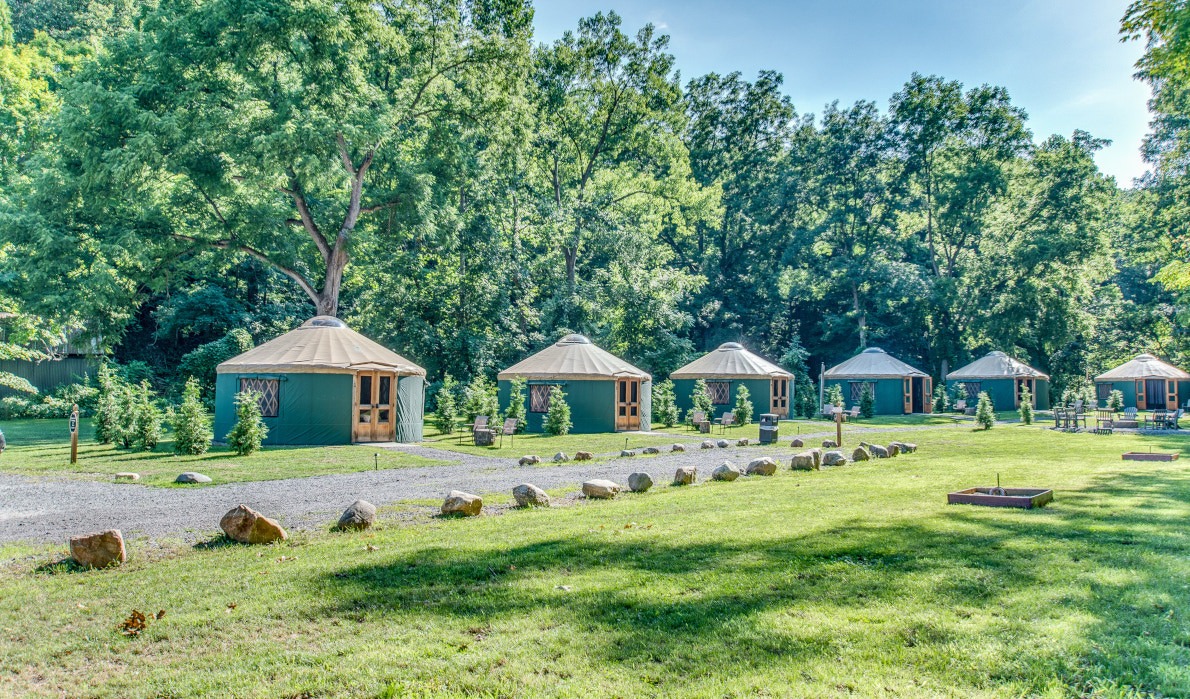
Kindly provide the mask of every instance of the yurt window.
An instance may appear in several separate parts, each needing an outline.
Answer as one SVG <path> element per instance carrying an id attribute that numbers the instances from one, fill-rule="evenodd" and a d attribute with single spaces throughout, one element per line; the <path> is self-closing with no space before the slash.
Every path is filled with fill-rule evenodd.
<path id="1" fill-rule="evenodd" d="M 854 404 L 859 404 L 862 400 L 863 393 L 865 385 L 869 387 L 873 397 L 876 395 L 876 382 L 863 381 L 859 382 L 850 382 L 850 401 Z"/>
<path id="2" fill-rule="evenodd" d="M 1111 396 L 1112 384 L 1108 383 L 1096 383 L 1097 397 L 1100 400 L 1109 400 Z"/>
<path id="3" fill-rule="evenodd" d="M 280 381 L 276 379 L 246 378 L 240 378 L 240 392 L 254 391 L 259 395 L 258 404 L 262 417 L 277 417 L 279 413 L 279 387 Z"/>
<path id="4" fill-rule="evenodd" d="M 726 405 L 730 404 L 731 400 L 730 382 L 722 381 L 708 381 L 707 384 L 708 393 L 713 405 Z"/>
<path id="5" fill-rule="evenodd" d="M 530 392 L 530 412 L 535 413 L 547 413 L 549 408 L 549 400 L 554 384 L 534 384 L 529 386 Z"/>

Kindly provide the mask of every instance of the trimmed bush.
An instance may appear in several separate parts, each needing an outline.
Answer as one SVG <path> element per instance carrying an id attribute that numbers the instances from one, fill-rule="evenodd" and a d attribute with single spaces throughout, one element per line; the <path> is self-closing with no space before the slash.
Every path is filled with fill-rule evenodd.
<path id="1" fill-rule="evenodd" d="M 152 451 L 161 439 L 163 417 L 162 412 L 154 400 L 155 395 L 147 380 L 142 380 L 138 386 L 133 390 L 133 418 L 132 418 L 134 446 L 145 451 Z"/>
<path id="2" fill-rule="evenodd" d="M 950 408 L 950 398 L 948 393 L 944 384 L 939 384 L 934 388 L 933 407 L 933 412 L 937 414 L 944 413 Z"/>
<path id="3" fill-rule="evenodd" d="M 201 455 L 209 449 L 213 436 L 210 417 L 202 401 L 200 382 L 192 376 L 187 381 L 183 390 L 182 403 L 173 416 L 172 423 L 174 431 L 174 450 L 175 454 Z"/>
<path id="4" fill-rule="evenodd" d="M 519 377 L 510 380 L 509 406 L 504 419 L 517 419 L 516 433 L 522 433 L 526 429 L 527 423 L 526 417 L 527 411 L 526 404 L 527 380 Z"/>
<path id="5" fill-rule="evenodd" d="M 458 383 L 449 373 L 443 377 L 442 383 L 435 396 L 434 424 L 441 433 L 450 434 L 454 432 L 459 413 L 457 397 Z"/>
<path id="6" fill-rule="evenodd" d="M 692 403 L 691 414 L 695 411 L 702 411 L 706 416 L 709 421 L 713 414 L 713 403 L 705 380 L 701 379 L 697 379 L 691 397 Z"/>
<path id="7" fill-rule="evenodd" d="M 742 384 L 738 386 L 736 399 L 733 408 L 736 425 L 747 425 L 751 423 L 753 406 L 750 397 L 750 391 Z"/>
<path id="8" fill-rule="evenodd" d="M 259 407 L 260 393 L 255 391 L 238 392 L 235 398 L 235 402 L 237 421 L 226 437 L 229 446 L 241 456 L 247 456 L 259 450 L 268 433 L 268 428 L 263 422 L 261 412 Z"/>
<path id="9" fill-rule="evenodd" d="M 1021 422 L 1026 425 L 1031 425 L 1034 421 L 1034 410 L 1032 404 L 1032 392 L 1027 388 L 1023 388 L 1020 395 L 1020 404 L 1018 411 Z"/>
<path id="10" fill-rule="evenodd" d="M 568 434 L 572 426 L 571 419 L 571 412 L 564 393 L 561 387 L 556 385 L 551 388 L 548 410 L 544 421 L 543 430 L 547 435 L 560 436 Z"/>
<path id="11" fill-rule="evenodd" d="M 862 389 L 859 407 L 860 407 L 860 416 L 864 418 L 872 418 L 875 414 L 875 400 L 873 391 L 870 383 L 864 383 Z"/>
<path id="12" fill-rule="evenodd" d="M 679 410 L 676 405 L 676 399 L 673 382 L 668 379 L 654 385 L 652 391 L 652 400 L 653 422 L 668 428 L 673 427 L 679 420 Z"/>
<path id="13" fill-rule="evenodd" d="M 978 396 L 978 401 L 975 418 L 976 423 L 981 426 L 986 430 L 991 429 L 995 423 L 996 415 L 993 402 L 987 392 L 980 392 Z"/>

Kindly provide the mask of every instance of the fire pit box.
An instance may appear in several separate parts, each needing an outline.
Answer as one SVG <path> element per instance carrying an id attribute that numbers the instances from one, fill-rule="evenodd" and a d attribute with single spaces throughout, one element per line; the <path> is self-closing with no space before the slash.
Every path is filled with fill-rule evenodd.
<path id="1" fill-rule="evenodd" d="M 948 504 L 965 504 L 998 507 L 1013 507 L 1027 509 L 1043 506 L 1053 500 L 1052 490 L 1036 488 L 1003 488 L 1004 495 L 993 495 L 994 487 L 975 487 L 948 494 Z"/>
<path id="2" fill-rule="evenodd" d="M 1168 462 L 1178 460 L 1180 453 L 1162 453 L 1140 452 L 1127 452 L 1122 455 L 1122 460 L 1131 461 L 1151 461 Z"/>

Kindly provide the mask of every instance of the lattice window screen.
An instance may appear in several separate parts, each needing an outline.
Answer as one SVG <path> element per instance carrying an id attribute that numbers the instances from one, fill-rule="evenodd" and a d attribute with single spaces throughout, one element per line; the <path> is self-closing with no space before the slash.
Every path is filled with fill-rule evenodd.
<path id="1" fill-rule="evenodd" d="M 550 396 L 553 386 L 545 384 L 535 384 L 529 386 L 530 392 L 530 412 L 535 413 L 544 413 L 548 412 Z"/>
<path id="2" fill-rule="evenodd" d="M 279 379 L 240 378 L 240 392 L 254 391 L 259 394 L 259 407 L 263 417 L 277 417 L 279 413 Z"/>
<path id="3" fill-rule="evenodd" d="M 727 405 L 731 403 L 731 383 L 720 381 L 707 381 L 708 393 L 711 399 L 713 405 Z"/>

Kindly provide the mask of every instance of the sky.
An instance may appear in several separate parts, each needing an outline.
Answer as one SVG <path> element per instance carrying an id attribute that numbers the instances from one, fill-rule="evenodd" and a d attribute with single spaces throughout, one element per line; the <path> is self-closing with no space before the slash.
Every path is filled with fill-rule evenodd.
<path id="1" fill-rule="evenodd" d="M 757 1 L 688 0 L 534 0 L 536 41 L 550 42 L 576 26 L 579 18 L 614 9 L 624 20 L 624 29 L 631 34 L 648 22 L 671 37 L 670 50 L 684 81 L 711 72 L 739 72 L 750 79 L 765 68 L 783 73 L 785 89 L 800 113 L 821 113 L 823 106 L 836 100 L 845 105 L 867 99 L 887 110 L 888 100 L 915 72 L 938 75 L 971 86 L 987 83 L 1006 87 L 1015 105 L 1025 109 L 1036 141 L 1055 133 L 1069 136 L 1077 128 L 1113 142 L 1096 156 L 1100 168 L 1126 188 L 1147 169 L 1138 149 L 1148 128 L 1147 86 L 1131 77 L 1143 47 L 1139 42 L 1120 43 L 1118 27 L 1129 0 L 823 0 Z"/>

